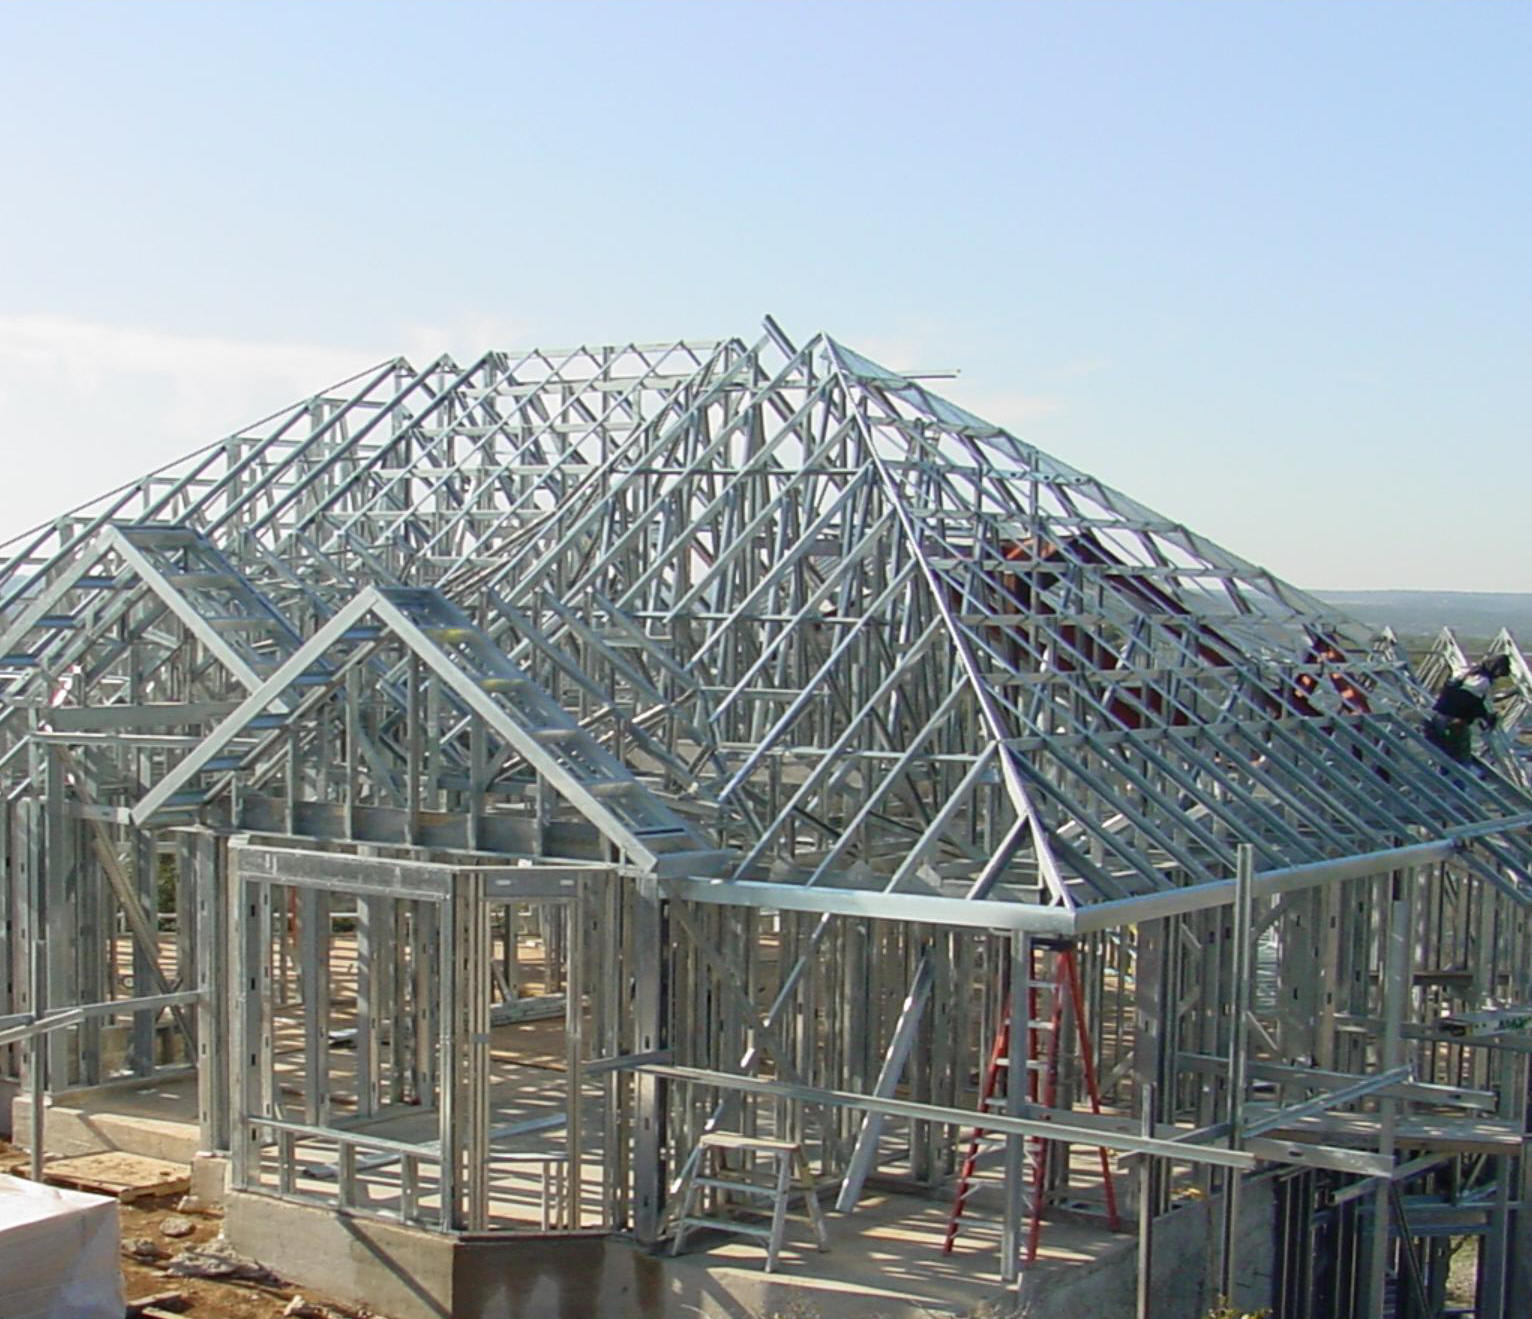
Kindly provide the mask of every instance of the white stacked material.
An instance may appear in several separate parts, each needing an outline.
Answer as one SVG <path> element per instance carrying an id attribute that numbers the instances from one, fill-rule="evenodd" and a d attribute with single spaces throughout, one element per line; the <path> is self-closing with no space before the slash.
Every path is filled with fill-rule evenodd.
<path id="1" fill-rule="evenodd" d="M 0 1319 L 120 1319 L 124 1312 L 119 1255 L 117 1200 L 0 1175 Z"/>

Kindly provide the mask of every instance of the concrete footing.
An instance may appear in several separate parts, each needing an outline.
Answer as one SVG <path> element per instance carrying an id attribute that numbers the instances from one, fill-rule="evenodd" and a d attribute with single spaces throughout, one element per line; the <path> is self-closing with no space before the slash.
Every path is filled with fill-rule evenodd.
<path id="1" fill-rule="evenodd" d="M 598 1314 L 654 1319 L 684 1312 L 668 1308 L 663 1263 L 620 1241 L 600 1236 L 544 1238 L 523 1242 L 475 1242 L 234 1191 L 225 1198 L 225 1232 L 239 1252 L 264 1261 L 295 1282 L 323 1288 L 328 1294 L 365 1304 L 392 1319 L 576 1319 Z"/>
<path id="2" fill-rule="evenodd" d="M 1154 1221 L 1151 1284 L 1154 1319 L 1202 1319 L 1218 1300 L 1216 1244 L 1220 1233 L 1222 1197 L 1179 1205 Z M 1018 1292 L 1019 1312 L 1029 1319 L 1075 1319 L 1087 1315 L 1102 1319 L 1131 1319 L 1135 1313 L 1138 1257 L 1137 1241 L 1125 1238 L 1109 1253 L 1096 1260 L 1075 1265 L 1055 1263 L 1033 1268 L 1023 1278 Z M 1271 1304 L 1274 1233 L 1274 1192 L 1271 1178 L 1255 1178 L 1242 1187 L 1233 1302 L 1240 1313 L 1261 1311 Z"/>
<path id="3" fill-rule="evenodd" d="M 44 1118 L 44 1146 L 50 1157 L 68 1157 L 116 1150 L 179 1163 L 190 1163 L 199 1149 L 199 1133 L 196 1123 L 110 1110 L 113 1099 L 103 1097 L 100 1092 L 83 1091 L 62 1095 L 48 1104 Z M 12 1101 L 10 1111 L 14 1144 L 22 1148 L 30 1148 L 31 1102 L 28 1095 L 19 1095 Z"/>
<path id="4" fill-rule="evenodd" d="M 1018 1291 L 953 1269 L 959 1258 L 934 1255 L 929 1244 L 893 1243 L 877 1258 L 834 1246 L 837 1230 L 851 1232 L 851 1220 L 832 1218 L 832 1253 L 804 1253 L 774 1275 L 762 1272 L 760 1250 L 720 1239 L 720 1245 L 674 1259 L 647 1252 L 620 1238 L 597 1236 L 530 1237 L 522 1240 L 454 1238 L 234 1190 L 225 1198 L 225 1230 L 237 1249 L 274 1267 L 294 1281 L 371 1307 L 395 1319 L 577 1319 L 608 1315 L 634 1319 L 764 1319 L 781 1314 L 801 1319 L 933 1319 L 937 1316 L 1026 1316 L 1030 1319 L 1132 1319 L 1138 1251 L 1132 1238 L 1117 1237 L 1091 1259 L 1044 1259 L 1026 1273 Z M 1154 1290 L 1156 1319 L 1200 1319 L 1215 1298 L 1208 1244 L 1216 1235 L 1216 1201 L 1182 1206 L 1159 1219 L 1155 1233 Z M 1243 1200 L 1235 1301 L 1253 1310 L 1270 1302 L 1272 1196 L 1269 1180 L 1247 1183 Z M 993 1256 L 986 1250 L 976 1268 L 993 1278 Z"/>

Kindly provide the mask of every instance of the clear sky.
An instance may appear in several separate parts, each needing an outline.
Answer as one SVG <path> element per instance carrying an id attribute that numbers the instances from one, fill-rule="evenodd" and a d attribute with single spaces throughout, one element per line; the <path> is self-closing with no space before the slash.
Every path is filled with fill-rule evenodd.
<path id="1" fill-rule="evenodd" d="M 0 5 L 0 533 L 8 535 L 386 356 L 621 340 L 754 335 L 768 311 L 796 338 L 822 329 L 893 368 L 962 370 L 948 396 L 1304 587 L 1532 590 L 1532 223 L 1532 5 L 1521 3 L 618 3 L 95 3 L 13 0 Z"/>

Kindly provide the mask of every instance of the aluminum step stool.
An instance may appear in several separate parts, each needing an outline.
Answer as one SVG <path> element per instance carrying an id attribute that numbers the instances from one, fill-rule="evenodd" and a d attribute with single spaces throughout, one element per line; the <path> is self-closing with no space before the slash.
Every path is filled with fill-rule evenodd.
<path id="1" fill-rule="evenodd" d="M 828 1250 L 828 1234 L 814 1186 L 799 1144 L 716 1131 L 702 1134 L 684 1169 L 681 1184 L 681 1211 L 670 1253 L 679 1254 L 688 1233 L 695 1228 L 708 1228 L 760 1237 L 766 1241 L 765 1272 L 774 1272 L 784 1240 L 787 1217 L 804 1218 L 810 1223 L 818 1251 Z M 770 1227 L 695 1214 L 693 1210 L 700 1191 L 707 1188 L 772 1201 Z M 747 1151 L 747 1166 L 734 1180 L 729 1177 L 730 1170 L 720 1166 L 712 1151 Z M 750 1180 L 756 1157 L 776 1161 L 775 1182 Z M 796 1193 L 803 1196 L 806 1214 L 789 1214 L 789 1198 Z"/>

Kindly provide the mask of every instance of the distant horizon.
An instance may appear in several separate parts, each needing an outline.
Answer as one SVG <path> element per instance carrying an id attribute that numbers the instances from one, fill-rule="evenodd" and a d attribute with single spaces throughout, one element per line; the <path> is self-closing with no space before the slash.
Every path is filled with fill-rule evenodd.
<path id="1" fill-rule="evenodd" d="M 1443 589 L 1404 587 L 1301 587 L 1309 593 L 1320 596 L 1345 595 L 1401 595 L 1444 596 L 1466 596 L 1527 599 L 1532 600 L 1532 591 L 1476 591 L 1456 589 Z"/>

